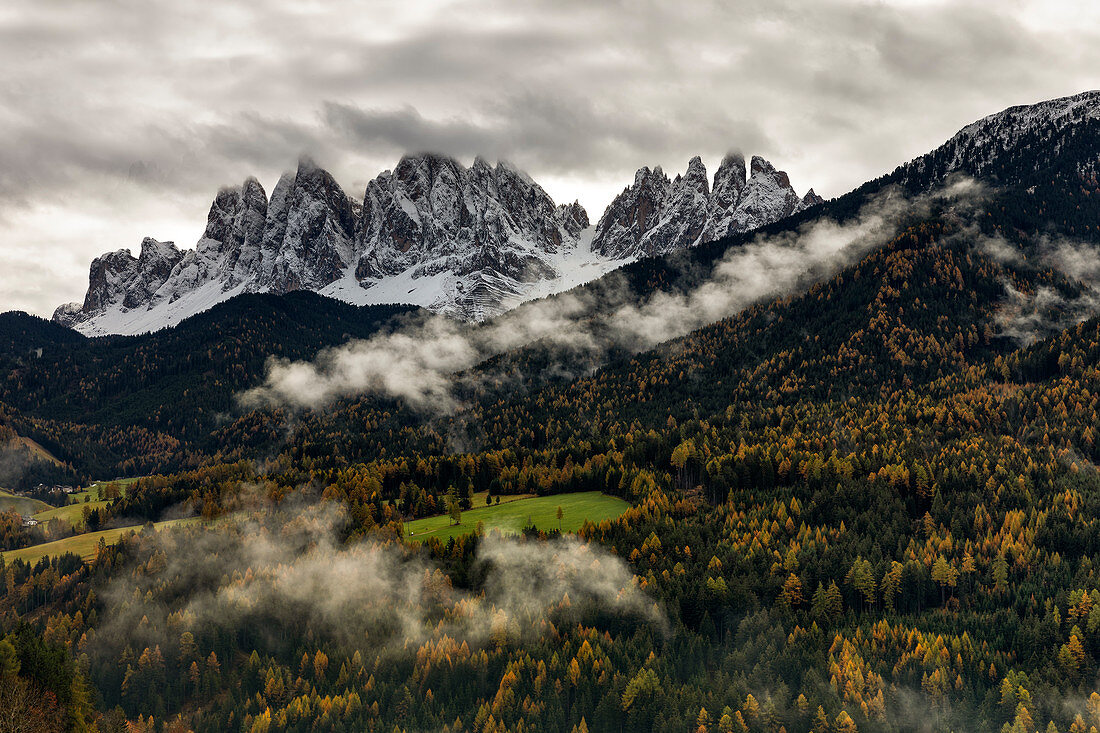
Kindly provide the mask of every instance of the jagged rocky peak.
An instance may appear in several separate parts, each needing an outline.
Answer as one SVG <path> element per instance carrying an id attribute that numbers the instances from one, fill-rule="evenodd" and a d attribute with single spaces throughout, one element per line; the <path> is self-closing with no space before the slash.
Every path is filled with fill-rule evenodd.
<path id="1" fill-rule="evenodd" d="M 404 157 L 392 173 L 385 172 L 369 183 L 365 193 L 355 276 L 360 286 L 369 290 L 385 287 L 385 281 L 399 276 L 414 282 L 449 274 L 449 281 L 428 306 L 435 310 L 478 321 L 501 311 L 503 302 L 520 296 L 533 283 L 555 278 L 560 274 L 551 260 L 575 250 L 582 232 L 588 225 L 587 212 L 578 204 L 557 207 L 548 194 L 530 177 L 505 160 L 493 165 L 479 156 L 468 169 L 449 157 L 428 154 Z"/>
<path id="2" fill-rule="evenodd" d="M 215 269 L 227 277 L 226 284 L 230 287 L 246 281 L 250 272 L 259 263 L 268 207 L 267 195 L 262 186 L 255 178 L 249 177 L 239 188 L 221 188 L 212 203 L 208 214 L 206 229 L 196 249 L 215 260 Z"/>
<path id="3" fill-rule="evenodd" d="M 751 157 L 750 177 L 761 175 L 771 176 L 781 185 L 785 187 L 790 187 L 789 178 L 785 172 L 777 171 L 771 163 L 760 156 L 755 155 Z"/>
<path id="4" fill-rule="evenodd" d="M 464 169 L 454 159 L 432 154 L 404 156 L 392 172 L 386 171 L 368 183 L 364 196 L 358 249 L 361 253 L 356 270 L 356 277 L 360 279 L 379 278 L 397 274 L 418 263 L 437 242 L 455 235 L 459 229 L 472 223 L 472 218 L 467 215 L 463 200 Z"/>
<path id="5" fill-rule="evenodd" d="M 128 249 L 122 249 L 96 257 L 91 264 L 89 272 L 89 287 L 80 312 L 100 311 L 113 306 L 132 308 L 147 300 L 162 286 L 183 256 L 172 242 L 161 242 L 151 238 L 145 238 L 141 245 L 139 256 L 135 258 Z M 55 319 L 70 325 L 80 320 L 80 314 L 67 306 L 62 306 L 55 314 Z"/>
<path id="6" fill-rule="evenodd" d="M 716 232 L 715 223 L 740 211 L 752 214 L 724 224 L 721 232 L 783 215 L 811 198 L 768 209 L 771 199 L 787 201 L 787 178 L 757 158 L 747 179 L 743 157 L 726 156 L 711 185 L 701 158 L 691 158 L 684 173 L 670 180 L 660 167 L 639 169 L 634 179 L 592 228 L 588 214 L 579 203 L 557 205 L 533 179 L 506 160 L 493 164 L 478 156 L 468 168 L 451 157 L 429 153 L 403 156 L 392 171 L 384 171 L 366 184 L 361 202 L 349 197 L 330 173 L 303 157 L 295 172 L 282 175 L 269 196 L 255 178 L 219 191 L 211 203 L 203 236 L 190 251 L 148 238 L 138 258 L 123 250 L 98 257 L 91 266 L 88 293 L 82 305 L 59 307 L 55 319 L 89 333 L 132 333 L 173 324 L 238 293 L 311 290 L 359 304 L 410 302 L 464 319 L 482 320 L 531 297 L 545 295 L 598 276 L 629 259 L 696 245 Z"/>
<path id="7" fill-rule="evenodd" d="M 677 175 L 673 182 L 673 187 L 699 194 L 705 197 L 709 196 L 710 192 L 706 169 L 700 156 L 694 156 L 688 163 L 687 169 L 683 175 Z"/>
<path id="8" fill-rule="evenodd" d="M 727 211 L 737 204 L 746 183 L 746 166 L 744 156 L 739 153 L 730 153 L 724 157 L 715 173 L 712 191 L 712 202 L 715 209 L 723 211 Z"/>
<path id="9" fill-rule="evenodd" d="M 319 167 L 310 158 L 302 158 L 292 183 L 285 197 L 285 227 L 280 242 L 277 237 L 265 238 L 264 245 L 274 255 L 268 287 L 273 292 L 283 293 L 301 289 L 318 290 L 340 278 L 355 259 L 355 236 L 359 207 L 347 196 L 331 174 Z"/>
<path id="10" fill-rule="evenodd" d="M 817 194 L 816 193 L 813 188 L 810 188 L 802 199 L 801 206 L 802 210 L 824 203 L 825 199 Z"/>
<path id="11" fill-rule="evenodd" d="M 133 277 L 137 266 L 137 260 L 128 249 L 122 249 L 94 258 L 90 266 L 89 277 L 89 286 L 84 302 L 84 309 L 89 310 L 99 310 L 120 299 L 119 295 Z"/>
<path id="12" fill-rule="evenodd" d="M 211 205 L 208 215 L 204 238 L 237 245 L 249 240 L 258 243 L 262 234 L 268 202 L 266 194 L 261 184 L 254 177 L 250 177 L 238 188 L 227 187 L 220 190 Z"/>
<path id="13" fill-rule="evenodd" d="M 802 199 L 794 190 L 785 172 L 776 170 L 772 164 L 760 156 L 753 156 L 750 165 L 750 174 L 736 204 L 725 211 L 715 210 L 711 236 L 716 239 L 733 234 L 749 231 L 782 219 L 800 210 Z"/>
<path id="14" fill-rule="evenodd" d="M 658 226 L 670 183 L 660 166 L 651 170 L 648 166 L 641 168 L 635 174 L 634 183 L 626 188 L 612 201 L 597 224 L 592 243 L 593 251 L 605 256 L 618 259 L 628 258 L 638 253 L 647 254 L 647 242 L 652 242 L 650 235 Z"/>
<path id="15" fill-rule="evenodd" d="M 527 175 L 505 161 L 494 166 L 479 156 L 468 169 L 446 156 L 428 154 L 404 157 L 392 173 L 385 172 L 369 183 L 365 192 L 356 277 L 365 283 L 411 270 L 414 277 L 430 276 L 448 269 L 464 275 L 486 268 L 495 269 L 497 273 L 523 282 L 546 275 L 553 271 L 535 262 L 566 247 L 574 246 L 581 230 L 587 225 L 587 213 L 577 203 L 570 207 L 556 207 L 550 196 Z"/>
<path id="16" fill-rule="evenodd" d="M 695 246 L 701 242 L 705 235 L 710 206 L 710 188 L 705 167 L 699 156 L 690 159 L 686 172 L 676 177 L 669 185 L 658 225 L 647 237 L 646 249 L 657 253 L 670 251 L 678 248 Z"/>
<path id="17" fill-rule="evenodd" d="M 559 204 L 556 213 L 556 219 L 572 237 L 579 237 L 581 233 L 590 226 L 590 222 L 587 212 L 576 199 L 572 204 Z"/>
<path id="18" fill-rule="evenodd" d="M 621 259 L 665 254 L 676 249 L 695 246 L 704 241 L 751 230 L 776 221 L 820 202 L 816 194 L 799 197 L 792 187 L 786 173 L 778 170 L 762 157 L 753 156 L 748 177 L 744 158 L 739 154 L 729 154 L 721 162 L 709 187 L 705 167 L 699 157 L 692 158 L 685 173 L 669 182 L 660 169 L 641 168 L 636 174 L 634 185 L 627 188 L 614 200 L 597 227 L 593 240 L 593 250 L 607 256 Z"/>
<path id="19" fill-rule="evenodd" d="M 576 251 L 582 232 L 589 227 L 588 215 L 578 203 L 558 207 L 540 186 L 511 163 L 476 160 L 469 169 L 446 155 L 405 155 L 393 170 L 384 172 L 368 183 L 361 203 L 348 197 L 332 175 L 304 157 L 295 172 L 283 175 L 268 196 L 256 178 L 218 192 L 210 206 L 203 235 L 194 249 L 183 252 L 148 239 L 140 258 L 123 251 L 102 256 L 93 263 L 84 305 L 59 308 L 56 319 L 90 333 L 117 333 L 168 325 L 241 292 L 279 292 L 308 289 L 354 302 L 413 302 L 460 317 L 479 319 L 499 311 L 506 300 L 522 299 L 532 283 L 558 278 L 561 259 Z"/>
<path id="20" fill-rule="evenodd" d="M 170 241 L 162 242 L 150 237 L 145 237 L 141 244 L 139 256 L 137 260 L 137 269 L 144 276 L 143 280 L 148 283 L 163 283 L 168 277 L 172 270 L 182 257 L 180 250 Z"/>

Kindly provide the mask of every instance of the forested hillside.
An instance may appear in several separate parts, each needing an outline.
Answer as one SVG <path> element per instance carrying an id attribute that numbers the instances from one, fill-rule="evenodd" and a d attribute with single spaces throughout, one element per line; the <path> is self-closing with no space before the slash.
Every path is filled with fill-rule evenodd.
<path id="1" fill-rule="evenodd" d="M 68 728 L 204 731 L 867 731 L 890 730 L 1087 731 L 1100 726 L 1100 472 L 1100 319 L 1087 269 L 1066 269 L 1067 251 L 1087 259 L 1100 224 L 1100 136 L 1090 119 L 1050 134 L 1039 131 L 981 166 L 950 168 L 944 149 L 819 209 L 833 227 L 859 218 L 889 190 L 904 189 L 907 204 L 884 241 L 815 283 L 762 302 L 637 354 L 622 348 L 576 355 L 546 340 L 508 351 L 454 377 L 459 408 L 430 410 L 377 394 L 346 397 L 316 410 L 244 409 L 233 396 L 263 379 L 266 355 L 309 359 L 321 346 L 399 326 L 399 311 L 343 311 L 321 299 L 233 301 L 161 335 L 88 343 L 14 316 L 4 326 L 7 420 L 82 468 L 152 473 L 94 514 L 94 527 L 198 515 L 207 522 L 161 533 L 148 527 L 85 562 L 71 555 L 0 565 L 0 680 L 9 689 L 52 693 L 50 715 L 68 715 Z M 584 524 L 575 537 L 529 529 L 512 540 L 477 530 L 445 542 L 404 539 L 406 520 L 449 513 L 455 497 L 593 491 L 624 497 L 632 506 L 617 519 Z M 749 238 L 740 237 L 638 264 L 578 291 L 595 304 L 583 317 L 595 322 L 632 293 L 691 292 Z M 980 176 L 965 195 L 920 199 L 955 173 Z M 807 214 L 760 236 L 799 235 Z"/>
<path id="2" fill-rule="evenodd" d="M 85 477 L 167 470 L 196 464 L 203 453 L 213 450 L 210 435 L 236 408 L 234 394 L 255 381 L 269 358 L 310 358 L 322 349 L 396 325 L 401 317 L 415 315 L 416 308 L 396 306 L 355 307 L 304 291 L 283 295 L 242 295 L 169 329 L 143 336 L 86 338 L 69 329 L 22 313 L 0 314 L 0 410 L 9 406 L 7 421 L 75 465 Z"/>

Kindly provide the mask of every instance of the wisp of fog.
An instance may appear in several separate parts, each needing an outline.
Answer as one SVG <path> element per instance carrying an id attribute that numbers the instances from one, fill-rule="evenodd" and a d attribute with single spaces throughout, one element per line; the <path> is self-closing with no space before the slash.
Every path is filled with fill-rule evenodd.
<path id="1" fill-rule="evenodd" d="M 474 565 L 485 575 L 479 591 L 454 588 L 448 575 L 413 550 L 396 542 L 372 540 L 342 543 L 340 531 L 347 519 L 343 507 L 337 503 L 287 501 L 281 507 L 269 506 L 224 520 L 211 527 L 147 534 L 139 541 L 130 576 L 119 572 L 101 593 L 112 610 L 111 620 L 101 629 L 94 648 L 111 654 L 124 645 L 140 648 L 175 643 L 185 630 L 246 628 L 273 647 L 313 635 L 373 654 L 401 654 L 429 640 L 449 639 L 473 648 L 488 643 L 522 642 L 547 633 L 551 624 L 574 621 L 591 608 L 664 629 L 667 622 L 653 600 L 646 595 L 625 563 L 601 548 L 571 537 L 548 541 L 531 541 L 492 534 L 480 538 Z"/>
<path id="2" fill-rule="evenodd" d="M 890 239 L 903 216 L 914 214 L 935 200 L 963 201 L 984 195 L 980 186 L 970 179 L 961 179 L 934 193 L 911 198 L 891 187 L 869 200 L 855 218 L 842 223 L 823 217 L 805 223 L 796 230 L 772 236 L 761 235 L 743 246 L 732 246 L 702 283 L 687 292 L 625 293 L 616 298 L 617 308 L 597 307 L 594 297 L 578 290 L 523 305 L 481 325 L 465 324 L 440 316 L 429 316 L 400 330 L 324 350 L 312 361 L 271 360 L 263 384 L 238 396 L 242 407 L 286 406 L 299 409 L 320 409 L 340 398 L 371 393 L 404 400 L 415 409 L 433 413 L 450 413 L 459 406 L 454 390 L 456 375 L 494 356 L 538 341 L 576 351 L 598 359 L 613 348 L 638 352 L 733 315 L 764 299 L 780 297 L 828 277 Z"/>
<path id="3" fill-rule="evenodd" d="M 1016 266 L 1035 266 L 1052 269 L 1071 279 L 1079 286 L 1078 291 L 1067 294 L 1048 286 L 1037 287 L 1034 292 L 1022 292 L 1006 279 L 1003 283 L 1006 296 L 995 316 L 999 336 L 1012 339 L 1017 345 L 1025 347 L 1100 314 L 1100 252 L 1095 245 L 1061 238 L 1057 240 L 1043 238 L 1034 244 L 1032 257 L 1027 257 L 1023 251 L 999 237 L 982 237 L 980 242 L 983 253 L 1001 264 Z"/>

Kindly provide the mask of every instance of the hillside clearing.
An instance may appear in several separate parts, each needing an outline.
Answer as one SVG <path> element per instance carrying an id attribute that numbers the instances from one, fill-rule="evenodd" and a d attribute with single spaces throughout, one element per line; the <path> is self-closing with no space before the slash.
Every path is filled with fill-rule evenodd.
<path id="1" fill-rule="evenodd" d="M 1 553 L 6 563 L 19 559 L 35 564 L 44 556 L 57 556 L 72 552 L 85 560 L 93 559 L 96 554 L 96 549 L 101 538 L 109 545 L 116 543 L 120 538 L 132 532 L 140 532 L 144 525 L 134 525 L 77 535 L 68 538 L 8 552 Z M 200 518 L 190 518 L 162 521 L 152 525 L 158 530 L 169 527 L 200 522 Z"/>
<path id="2" fill-rule="evenodd" d="M 69 522 L 73 527 L 79 529 L 84 525 L 83 513 L 85 506 L 91 510 L 104 508 L 111 503 L 106 500 L 68 504 L 67 506 L 50 508 L 36 513 L 32 516 L 42 524 L 54 518 Z"/>
<path id="3" fill-rule="evenodd" d="M 0 511 L 4 511 L 12 509 L 21 515 L 30 515 L 35 513 L 52 509 L 50 505 L 38 500 L 26 497 L 16 496 L 0 488 Z"/>
<path id="4" fill-rule="evenodd" d="M 65 464 L 57 458 L 44 447 L 29 437 L 21 436 L 16 438 L 16 442 L 22 445 L 32 454 L 43 460 L 58 466 L 64 466 Z"/>
<path id="5" fill-rule="evenodd" d="M 462 511 L 461 524 L 452 526 L 449 516 L 443 515 L 418 519 L 405 524 L 405 536 L 412 540 L 422 540 L 432 537 L 444 540 L 473 532 L 481 521 L 486 532 L 494 529 L 506 534 L 518 534 L 530 518 L 534 526 L 545 531 L 558 529 L 557 508 L 561 506 L 563 515 L 560 525 L 562 532 L 573 532 L 579 529 L 586 520 L 594 522 L 617 517 L 629 507 L 629 503 L 619 498 L 592 491 L 521 499 L 513 501 L 502 500 L 502 504 Z"/>
<path id="6" fill-rule="evenodd" d="M 82 529 L 84 524 L 83 513 L 85 506 L 90 510 L 106 508 L 111 502 L 103 496 L 103 488 L 110 484 L 116 484 L 120 490 L 120 496 L 125 496 L 127 488 L 139 478 L 135 477 L 110 481 L 99 481 L 84 489 L 71 495 L 69 499 L 70 503 L 61 507 L 46 507 L 33 515 L 39 522 L 45 523 L 55 518 L 69 522 L 76 529 Z"/>
<path id="7" fill-rule="evenodd" d="M 133 477 L 107 481 L 98 481 L 81 491 L 71 495 L 73 502 L 83 502 L 86 497 L 90 497 L 89 501 L 93 502 L 103 500 L 102 489 L 110 484 L 116 484 L 119 486 L 121 495 L 125 496 L 127 487 L 143 477 Z"/>

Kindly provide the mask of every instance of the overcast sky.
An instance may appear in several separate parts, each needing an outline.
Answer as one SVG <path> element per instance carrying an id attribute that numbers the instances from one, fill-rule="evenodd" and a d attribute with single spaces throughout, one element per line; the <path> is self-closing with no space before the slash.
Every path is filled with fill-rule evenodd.
<path id="1" fill-rule="evenodd" d="M 83 299 L 91 257 L 108 250 L 138 247 L 144 235 L 193 247 L 216 189 L 255 174 L 267 189 L 305 153 L 333 172 L 348 193 L 359 198 L 366 182 L 410 150 L 450 153 L 468 165 L 475 154 L 510 160 L 530 173 L 557 201 L 580 199 L 594 220 L 640 165 L 662 165 L 670 174 L 682 171 L 691 155 L 701 154 L 710 171 L 728 149 L 763 155 L 790 174 L 795 188 L 835 196 L 941 143 L 964 124 L 1003 108 L 1100 87 L 1100 3 L 1017 0 L 970 2 L 815 0 L 710 1 L 478 0 L 451 2 L 172 1 L 5 0 L 0 6 L 0 310 L 21 309 L 48 316 L 59 303 Z"/>

